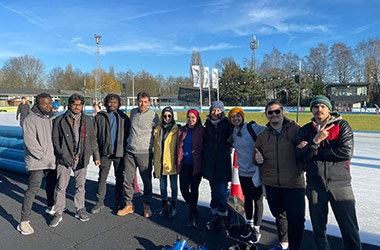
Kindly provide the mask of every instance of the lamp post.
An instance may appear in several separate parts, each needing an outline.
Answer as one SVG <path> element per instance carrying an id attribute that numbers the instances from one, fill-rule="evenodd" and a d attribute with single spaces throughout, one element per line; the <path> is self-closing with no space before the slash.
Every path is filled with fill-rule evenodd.
<path id="1" fill-rule="evenodd" d="M 94 37 L 95 37 L 96 45 L 96 66 L 95 83 L 95 102 L 101 101 L 100 100 L 99 92 L 100 90 L 100 77 L 99 60 L 99 49 L 101 36 L 95 34 Z"/>
<path id="2" fill-rule="evenodd" d="M 259 46 L 259 42 L 260 41 L 256 40 L 256 36 L 254 35 L 253 35 L 252 40 L 250 43 L 250 47 L 252 51 L 251 66 L 251 71 L 254 72 L 255 72 L 255 54 L 256 48 L 257 50 Z"/>

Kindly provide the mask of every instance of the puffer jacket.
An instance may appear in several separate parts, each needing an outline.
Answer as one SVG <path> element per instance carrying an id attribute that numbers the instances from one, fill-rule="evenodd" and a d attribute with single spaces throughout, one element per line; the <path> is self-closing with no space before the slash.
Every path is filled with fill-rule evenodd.
<path id="1" fill-rule="evenodd" d="M 163 175 L 170 175 L 177 174 L 176 160 L 177 158 L 177 144 L 178 126 L 174 123 L 172 127 L 165 138 L 163 138 L 163 131 L 161 125 L 157 126 L 154 131 L 154 149 L 153 153 L 154 175 L 155 178 L 159 178 Z"/>
<path id="2" fill-rule="evenodd" d="M 308 143 L 303 149 L 297 149 L 297 158 L 303 162 L 306 172 L 307 184 L 321 188 L 325 188 L 328 190 L 329 188 L 349 186 L 351 185 L 350 165 L 350 161 L 353 155 L 354 143 L 354 136 L 351 128 L 347 121 L 343 120 L 340 114 L 332 112 L 327 122 L 327 126 L 334 123 L 334 125 L 329 131 L 328 137 L 318 145 L 313 142 L 313 139 L 317 133 L 316 125 L 313 121 L 303 126 L 299 132 L 298 138 L 298 142 L 306 141 Z"/>
<path id="3" fill-rule="evenodd" d="M 230 139 L 231 133 L 231 128 L 228 120 L 225 116 L 217 125 L 218 126 L 213 125 L 209 119 L 205 122 L 205 145 L 204 149 L 202 165 L 202 169 L 203 177 L 213 183 L 221 183 L 230 182 L 232 177 L 231 149 Z"/>
<path id="4" fill-rule="evenodd" d="M 293 121 L 290 120 L 285 117 L 283 123 L 282 131 L 279 133 L 268 123 L 266 129 L 257 137 L 256 144 L 256 148 L 260 151 L 264 158 L 263 164 L 258 164 L 255 160 L 255 155 L 253 158 L 256 165 L 260 167 L 263 183 L 268 186 L 280 188 L 305 188 L 305 179 L 304 174 L 300 165 L 297 161 L 296 156 L 297 137 L 300 126 Z"/>

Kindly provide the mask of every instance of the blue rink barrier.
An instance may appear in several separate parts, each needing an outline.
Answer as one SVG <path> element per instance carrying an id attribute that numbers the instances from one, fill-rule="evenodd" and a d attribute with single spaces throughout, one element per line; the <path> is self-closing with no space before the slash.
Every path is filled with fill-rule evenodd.
<path id="1" fill-rule="evenodd" d="M 25 167 L 24 157 L 23 140 L 22 131 L 21 127 L 15 126 L 6 126 L 0 125 L 0 169 L 23 174 L 29 174 Z"/>

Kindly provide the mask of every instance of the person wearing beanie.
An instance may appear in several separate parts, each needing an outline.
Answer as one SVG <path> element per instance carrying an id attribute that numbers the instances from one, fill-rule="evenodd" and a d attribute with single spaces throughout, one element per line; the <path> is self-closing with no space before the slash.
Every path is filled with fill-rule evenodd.
<path id="1" fill-rule="evenodd" d="M 177 141 L 178 127 L 175 122 L 173 109 L 170 107 L 165 107 L 161 113 L 161 123 L 155 128 L 154 133 L 153 163 L 154 169 L 154 177 L 160 180 L 160 190 L 162 206 L 158 216 L 165 217 L 174 217 L 176 214 L 176 205 L 178 193 L 178 177 L 176 164 L 177 156 Z M 168 204 L 168 194 L 167 189 L 168 183 L 167 178 L 170 178 L 171 196 L 170 204 Z"/>
<path id="2" fill-rule="evenodd" d="M 180 187 L 181 193 L 185 201 L 189 207 L 189 214 L 187 222 L 187 227 L 196 227 L 198 224 L 199 214 L 197 206 L 199 195 L 199 187 L 202 177 L 202 157 L 204 146 L 204 139 L 205 131 L 200 118 L 198 111 L 194 109 L 189 109 L 186 116 L 187 123 L 179 129 L 177 141 L 177 172 L 179 173 Z"/>
<path id="3" fill-rule="evenodd" d="M 314 97 L 310 103 L 310 109 L 311 111 L 313 107 L 317 104 L 324 104 L 331 112 L 332 110 L 332 106 L 330 101 L 326 96 L 322 95 L 318 95 Z"/>
<path id="4" fill-rule="evenodd" d="M 258 243 L 261 237 L 260 230 L 263 214 L 263 196 L 262 183 L 259 169 L 252 161 L 252 156 L 254 152 L 255 142 L 248 129 L 249 125 L 257 136 L 258 135 L 265 130 L 266 126 L 261 126 L 255 122 L 251 123 L 244 122 L 244 109 L 237 107 L 230 110 L 228 118 L 233 127 L 232 129 L 231 142 L 235 150 L 237 156 L 236 163 L 239 169 L 239 180 L 244 197 L 244 206 L 247 224 L 244 228 L 240 236 L 241 237 L 248 240 L 254 244 Z"/>
<path id="5" fill-rule="evenodd" d="M 281 103 L 277 101 L 269 101 L 265 107 L 265 114 L 268 120 L 266 129 L 260 134 L 257 137 L 253 159 L 255 165 L 259 166 L 263 183 L 265 186 L 266 197 L 271 213 L 275 219 L 279 244 L 269 250 L 297 250 L 301 249 L 301 243 L 304 230 L 305 214 L 305 177 L 302 168 L 296 158 L 297 135 L 300 129 L 299 125 L 285 116 L 285 112 Z"/>
<path id="6" fill-rule="evenodd" d="M 355 199 L 351 184 L 350 161 L 352 159 L 354 146 L 354 137 L 353 132 L 348 122 L 342 119 L 341 115 L 336 112 L 331 112 L 332 107 L 330 102 L 326 96 L 317 96 L 312 99 L 310 105 L 313 116 L 312 121 L 304 125 L 299 131 L 297 143 L 298 147 L 296 153 L 298 160 L 302 162 L 306 172 L 307 183 L 306 190 L 306 194 L 309 201 L 309 211 L 313 228 L 313 236 L 315 249 L 322 250 L 326 250 L 330 249 L 326 233 L 326 227 L 328 215 L 328 210 L 329 202 L 337 221 L 342 237 L 343 245 L 345 250 L 362 250 L 355 205 Z"/>
<path id="7" fill-rule="evenodd" d="M 210 205 L 212 217 L 206 224 L 207 229 L 217 228 L 223 236 L 228 236 L 229 232 L 226 225 L 227 216 L 228 216 L 227 204 L 228 194 L 227 196 L 228 184 L 232 179 L 231 166 L 230 138 L 231 132 L 230 125 L 228 119 L 225 115 L 223 102 L 219 101 L 211 102 L 210 112 L 205 123 L 205 147 L 203 161 L 203 177 L 209 181 L 211 190 L 211 198 Z"/>

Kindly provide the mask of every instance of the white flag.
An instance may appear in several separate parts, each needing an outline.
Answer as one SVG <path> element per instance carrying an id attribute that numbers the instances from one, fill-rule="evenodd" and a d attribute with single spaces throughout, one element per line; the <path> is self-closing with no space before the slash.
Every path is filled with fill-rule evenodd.
<path id="1" fill-rule="evenodd" d="M 200 87 L 200 69 L 199 65 L 194 65 L 192 66 L 193 82 L 194 83 L 193 86 L 196 87 Z"/>
<path id="2" fill-rule="evenodd" d="M 205 88 L 209 88 L 209 80 L 210 76 L 209 78 L 210 73 L 209 71 L 209 67 L 204 67 L 203 82 L 203 87 Z"/>
<path id="3" fill-rule="evenodd" d="M 220 87 L 218 85 L 218 70 L 217 68 L 213 68 L 212 71 L 212 88 L 216 88 Z"/>

